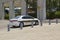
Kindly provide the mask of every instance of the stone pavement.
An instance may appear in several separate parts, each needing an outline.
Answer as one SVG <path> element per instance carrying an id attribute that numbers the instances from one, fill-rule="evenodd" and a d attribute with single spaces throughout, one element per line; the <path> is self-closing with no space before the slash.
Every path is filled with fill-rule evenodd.
<path id="1" fill-rule="evenodd" d="M 0 40 L 60 40 L 60 23 L 56 24 L 57 23 L 53 23 L 50 25 L 47 24 L 49 23 L 44 23 L 43 26 L 37 25 L 33 27 L 35 28 L 31 28 L 31 26 L 26 27 L 22 28 L 24 29 L 22 30 L 18 28 L 14 28 L 9 31 L 8 33 L 7 28 L 8 21 L 0 21 Z"/>

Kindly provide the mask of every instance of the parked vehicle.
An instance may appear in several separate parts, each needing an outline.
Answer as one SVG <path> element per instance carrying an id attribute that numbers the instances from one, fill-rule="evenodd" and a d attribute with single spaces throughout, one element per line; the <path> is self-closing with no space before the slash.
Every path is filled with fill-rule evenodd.
<path id="1" fill-rule="evenodd" d="M 28 15 L 22 15 L 20 16 L 16 16 L 16 17 L 9 20 L 9 24 L 11 27 L 14 26 L 20 26 L 21 21 L 22 23 L 23 27 L 25 25 L 31 25 L 33 20 L 33 24 L 38 25 L 39 24 L 38 19 Z"/>

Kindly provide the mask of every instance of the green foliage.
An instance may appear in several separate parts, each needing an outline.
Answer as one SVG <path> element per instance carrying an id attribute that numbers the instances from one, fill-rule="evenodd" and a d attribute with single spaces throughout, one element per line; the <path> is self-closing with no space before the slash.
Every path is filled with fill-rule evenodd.
<path id="1" fill-rule="evenodd" d="M 48 13 L 47 11 L 46 17 L 47 15 L 47 19 L 49 19 L 60 18 L 60 11 L 56 11 L 55 13 Z"/>
<path id="2" fill-rule="evenodd" d="M 18 16 L 22 14 L 16 13 L 15 16 Z"/>
<path id="3" fill-rule="evenodd" d="M 47 14 L 47 19 L 54 19 L 55 17 L 55 13 L 50 13 L 47 12 L 46 16 Z"/>
<path id="4" fill-rule="evenodd" d="M 58 11 L 54 14 L 57 16 L 54 17 L 59 18 L 60 18 L 60 11 Z"/>
<path id="5" fill-rule="evenodd" d="M 9 19 L 9 14 L 5 14 L 5 19 Z"/>
<path id="6" fill-rule="evenodd" d="M 60 0 L 46 0 L 46 8 L 47 12 L 46 16 L 47 14 L 47 19 L 50 18 L 48 19 L 60 18 Z M 55 12 L 51 9 L 57 10 Z"/>

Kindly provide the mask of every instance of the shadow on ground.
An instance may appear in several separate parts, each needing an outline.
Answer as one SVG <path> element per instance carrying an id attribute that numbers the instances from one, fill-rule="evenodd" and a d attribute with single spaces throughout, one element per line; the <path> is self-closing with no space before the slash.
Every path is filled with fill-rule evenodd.
<path id="1" fill-rule="evenodd" d="M 12 28 L 21 28 L 18 26 L 12 26 L 14 27 L 9 27 Z M 22 27 L 28 27 L 32 25 L 30 25 L 25 25 Z M 38 25 L 33 25 L 36 26 Z"/>

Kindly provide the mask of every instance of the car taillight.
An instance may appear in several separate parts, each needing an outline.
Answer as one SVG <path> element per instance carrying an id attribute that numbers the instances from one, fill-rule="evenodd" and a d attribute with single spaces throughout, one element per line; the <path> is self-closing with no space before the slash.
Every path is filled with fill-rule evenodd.
<path id="1" fill-rule="evenodd" d="M 10 22 L 14 22 L 18 20 L 10 20 Z"/>

